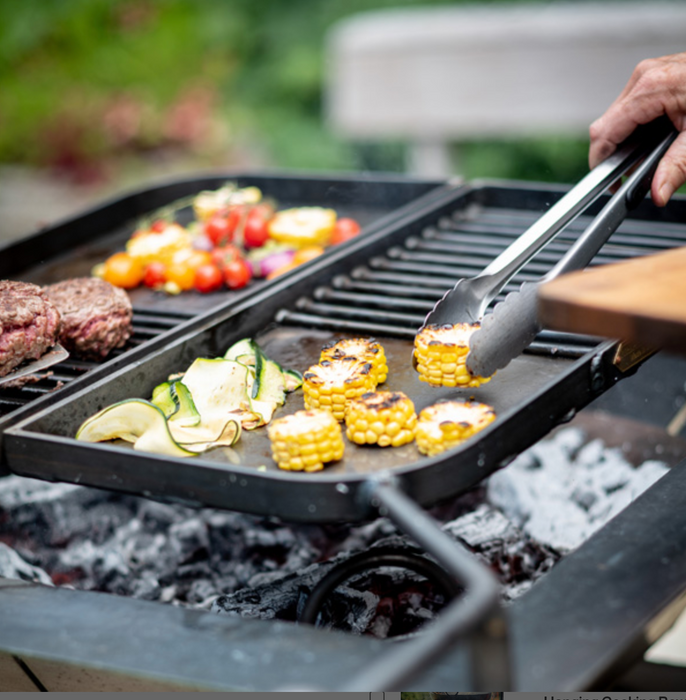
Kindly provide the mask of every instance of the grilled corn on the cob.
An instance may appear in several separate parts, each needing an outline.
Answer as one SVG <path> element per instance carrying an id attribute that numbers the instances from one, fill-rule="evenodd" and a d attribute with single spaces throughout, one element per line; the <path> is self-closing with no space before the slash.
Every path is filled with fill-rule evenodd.
<path id="1" fill-rule="evenodd" d="M 460 387 L 477 387 L 489 381 L 491 377 L 480 377 L 471 374 L 466 365 L 466 360 L 469 349 L 469 339 L 473 332 L 479 328 L 479 324 L 460 323 L 452 325 L 429 325 L 420 330 L 415 338 L 414 361 L 420 380 L 428 383 L 433 386 Z"/>
<path id="2" fill-rule="evenodd" d="M 496 416 L 494 409 L 490 406 L 474 401 L 445 401 L 437 403 L 422 410 L 419 415 L 416 430 L 416 441 L 419 451 L 427 455 L 432 456 L 451 448 L 466 440 L 484 428 L 494 420 Z"/>
<path id="3" fill-rule="evenodd" d="M 273 458 L 279 468 L 286 470 L 311 472 L 322 470 L 325 463 L 342 459 L 344 452 L 344 446 L 341 427 L 329 411 L 321 410 L 302 410 L 275 420 L 268 427 L 268 434 L 271 444 Z"/>
<path id="4" fill-rule="evenodd" d="M 376 444 L 382 447 L 392 446 L 397 447 L 412 441 L 414 437 L 417 418 L 413 402 L 402 392 L 381 391 L 383 392 L 368 392 L 348 403 L 345 417 L 347 438 L 357 444 Z"/>
<path id="5" fill-rule="evenodd" d="M 324 409 L 330 411 L 338 421 L 343 421 L 347 402 L 362 395 L 368 391 L 373 391 L 376 387 L 371 363 L 361 361 L 354 357 L 345 357 L 334 360 L 325 360 L 316 365 L 311 366 L 303 375 L 303 393 L 305 407 L 311 409 Z"/>
<path id="6" fill-rule="evenodd" d="M 377 384 L 381 384 L 386 380 L 388 373 L 388 367 L 384 349 L 374 338 L 353 338 L 344 339 L 325 345 L 321 352 L 320 361 L 338 359 L 346 357 L 355 357 L 364 362 L 372 363 L 372 373 Z"/>

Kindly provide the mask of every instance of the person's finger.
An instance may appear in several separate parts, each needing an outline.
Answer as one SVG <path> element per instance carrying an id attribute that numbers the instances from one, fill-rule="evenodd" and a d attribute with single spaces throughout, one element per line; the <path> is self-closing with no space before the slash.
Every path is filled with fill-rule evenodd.
<path id="1" fill-rule="evenodd" d="M 649 59 L 641 62 L 635 70 L 629 82 L 620 95 L 602 116 L 591 125 L 589 132 L 591 142 L 589 149 L 589 164 L 592 168 L 612 154 L 618 145 L 629 136 L 638 125 L 647 123 L 667 112 L 676 124 L 675 115 L 683 115 L 686 110 L 686 53 L 656 59 Z"/>
<path id="2" fill-rule="evenodd" d="M 618 145 L 631 135 L 638 125 L 649 123 L 666 112 L 666 107 L 662 99 L 649 94 L 635 95 L 631 94 L 623 99 L 614 103 L 603 116 L 591 124 L 589 131 L 591 141 L 589 149 L 589 167 L 593 168 L 612 154 L 616 149 Z"/>
<path id="3" fill-rule="evenodd" d="M 665 206 L 675 191 L 686 183 L 686 132 L 682 131 L 662 158 L 656 170 L 651 187 L 651 196 L 656 206 Z"/>

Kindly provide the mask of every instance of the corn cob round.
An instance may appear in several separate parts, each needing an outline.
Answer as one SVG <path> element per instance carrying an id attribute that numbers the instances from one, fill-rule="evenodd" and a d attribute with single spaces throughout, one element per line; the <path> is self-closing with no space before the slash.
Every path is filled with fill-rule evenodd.
<path id="1" fill-rule="evenodd" d="M 319 362 L 352 356 L 364 362 L 372 363 L 372 371 L 377 385 L 385 382 L 388 374 L 388 367 L 384 349 L 374 338 L 354 338 L 350 339 L 342 339 L 325 345 L 322 349 Z"/>
<path id="2" fill-rule="evenodd" d="M 428 383 L 433 386 L 460 387 L 477 387 L 489 381 L 491 377 L 483 377 L 472 375 L 465 364 L 469 350 L 469 341 L 471 334 L 479 328 L 479 324 L 460 323 L 452 325 L 429 325 L 420 330 L 415 337 L 414 350 L 414 361 L 420 380 Z"/>
<path id="3" fill-rule="evenodd" d="M 383 392 L 368 392 L 348 403 L 345 417 L 347 438 L 357 444 L 376 444 L 382 447 L 392 446 L 396 447 L 413 441 L 417 419 L 413 402 L 402 392 L 381 391 Z"/>
<path id="4" fill-rule="evenodd" d="M 322 470 L 325 463 L 340 460 L 344 453 L 344 446 L 341 427 L 329 411 L 321 410 L 302 410 L 272 421 L 268 427 L 268 435 L 271 443 L 272 455 L 279 468 L 286 470 L 311 472 Z"/>
<path id="5" fill-rule="evenodd" d="M 305 407 L 312 409 L 324 409 L 330 411 L 338 421 L 344 421 L 347 402 L 375 389 L 376 385 L 372 372 L 372 365 L 361 361 L 354 357 L 345 357 L 334 360 L 326 360 L 310 367 L 303 375 L 303 395 Z"/>
<path id="6" fill-rule="evenodd" d="M 483 429 L 495 419 L 496 415 L 493 407 L 474 401 L 454 401 L 439 402 L 422 410 L 418 418 L 415 437 L 418 448 L 421 453 L 432 456 L 454 447 Z"/>

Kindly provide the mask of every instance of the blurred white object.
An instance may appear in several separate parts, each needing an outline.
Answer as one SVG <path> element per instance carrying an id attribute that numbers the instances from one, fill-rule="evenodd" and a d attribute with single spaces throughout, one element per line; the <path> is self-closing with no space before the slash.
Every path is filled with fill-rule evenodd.
<path id="1" fill-rule="evenodd" d="M 450 173 L 449 143 L 477 137 L 563 134 L 587 136 L 589 124 L 602 114 L 623 88 L 640 60 L 684 51 L 686 31 L 686 3 L 664 2 L 630 2 L 481 5 L 377 11 L 356 15 L 335 25 L 327 40 L 326 108 L 329 124 L 336 133 L 354 140 L 404 139 L 412 144 L 407 170 L 426 176 L 443 176 Z"/>

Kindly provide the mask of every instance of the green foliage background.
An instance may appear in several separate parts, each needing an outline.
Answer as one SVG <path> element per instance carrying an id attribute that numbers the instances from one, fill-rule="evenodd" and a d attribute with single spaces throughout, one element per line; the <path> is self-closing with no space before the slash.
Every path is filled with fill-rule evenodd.
<path id="1" fill-rule="evenodd" d="M 403 143 L 352 144 L 336 138 L 326 129 L 322 117 L 323 47 L 327 30 L 338 20 L 359 12 L 393 7 L 457 4 L 441 0 L 107 0 L 0 0 L 0 162 L 45 166 L 99 162 L 127 157 L 146 157 L 164 147 L 189 148 L 207 159 L 228 148 L 254 148 L 272 165 L 290 168 L 403 170 Z M 468 177 L 498 177 L 574 181 L 586 171 L 586 142 L 561 137 L 542 140 L 477 142 L 460 145 L 461 171 Z M 222 126 L 208 142 L 170 143 L 162 125 L 184 91 L 199 85 L 212 89 L 214 121 Z M 137 132 L 124 144 L 115 140 L 102 125 L 122 97 L 139 109 Z"/>

